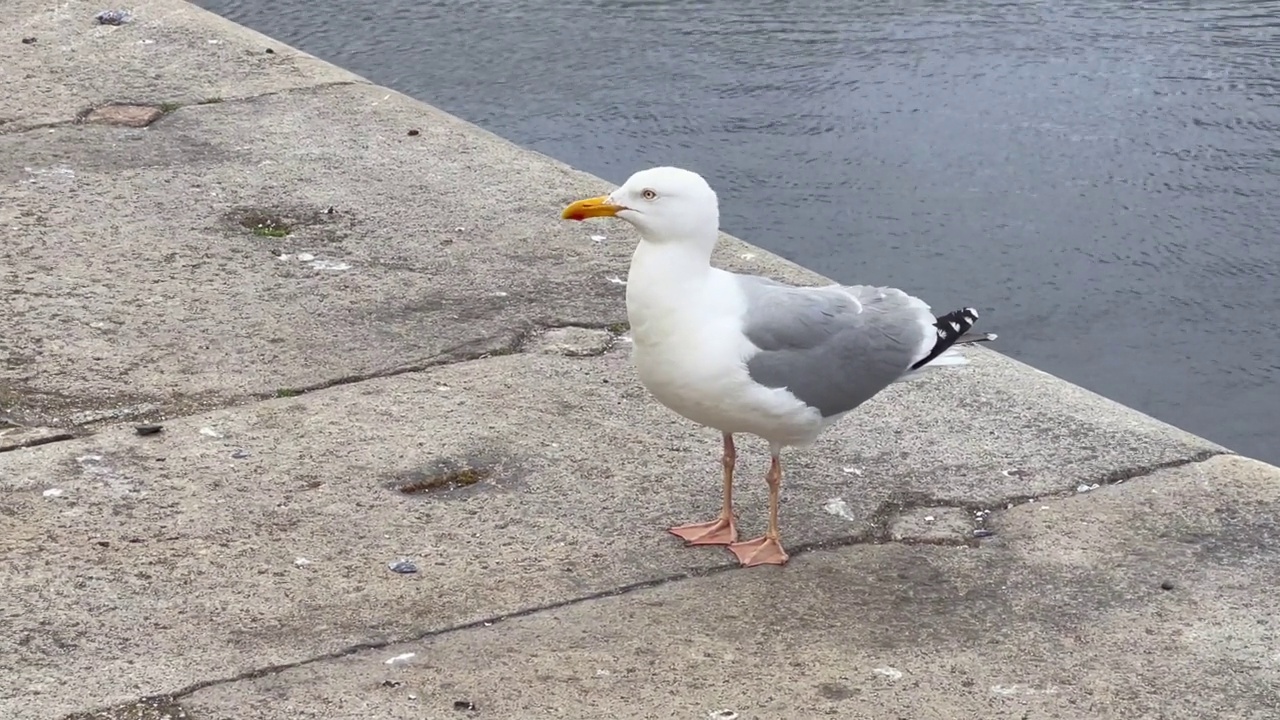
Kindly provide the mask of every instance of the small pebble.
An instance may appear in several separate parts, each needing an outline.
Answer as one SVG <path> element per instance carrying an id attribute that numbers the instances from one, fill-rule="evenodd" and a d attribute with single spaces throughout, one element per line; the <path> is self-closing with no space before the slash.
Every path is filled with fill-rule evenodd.
<path id="1" fill-rule="evenodd" d="M 232 457 L 236 459 L 241 459 L 248 458 L 250 455 L 249 451 L 243 449 L 239 449 L 233 452 Z"/>
<path id="2" fill-rule="evenodd" d="M 138 435 L 143 436 L 153 435 L 159 433 L 163 430 L 163 426 L 158 424 L 144 424 L 135 426 L 135 430 Z"/>
<path id="3" fill-rule="evenodd" d="M 104 10 L 96 15 L 95 18 L 99 24 L 118 26 L 128 23 L 132 18 L 130 13 L 122 10 Z"/>
<path id="4" fill-rule="evenodd" d="M 978 528 L 978 529 L 973 530 L 972 536 L 976 538 L 982 538 L 989 537 L 994 535 L 994 531 L 986 528 Z"/>
<path id="5" fill-rule="evenodd" d="M 474 711 L 477 709 L 475 703 L 467 700 L 458 700 L 453 703 L 453 708 L 458 711 Z"/>
<path id="6" fill-rule="evenodd" d="M 25 37 L 21 39 L 21 43 L 28 45 L 33 44 L 37 42 L 37 37 Z"/>
<path id="7" fill-rule="evenodd" d="M 412 574 L 418 572 L 417 566 L 412 562 L 406 559 L 402 559 L 393 563 L 389 563 L 388 567 L 394 572 L 402 574 Z"/>
<path id="8" fill-rule="evenodd" d="M 393 688 L 399 687 L 403 685 L 403 683 L 399 681 L 388 680 L 384 680 L 381 684 L 382 687 L 386 687 Z"/>
<path id="9" fill-rule="evenodd" d="M 1170 580 L 1165 580 L 1160 585 L 1161 589 L 1167 591 L 1173 590 L 1175 588 L 1175 584 Z"/>
<path id="10" fill-rule="evenodd" d="M 408 136 L 418 136 L 420 133 L 420 131 L 416 129 L 411 129 L 407 132 Z"/>
<path id="11" fill-rule="evenodd" d="M 273 54 L 276 52 L 271 48 L 267 48 L 265 51 L 266 54 Z"/>
<path id="12" fill-rule="evenodd" d="M 110 542 L 106 540 L 98 540 L 95 544 L 101 547 L 105 548 L 110 546 Z"/>

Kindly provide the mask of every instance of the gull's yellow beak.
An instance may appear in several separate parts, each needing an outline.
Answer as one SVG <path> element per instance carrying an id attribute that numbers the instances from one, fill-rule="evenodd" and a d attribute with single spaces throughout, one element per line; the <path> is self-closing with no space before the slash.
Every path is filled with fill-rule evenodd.
<path id="1" fill-rule="evenodd" d="M 577 201 L 566 207 L 562 213 L 562 219 L 581 221 L 591 218 L 600 217 L 610 217 L 627 208 L 611 203 L 607 194 Z"/>

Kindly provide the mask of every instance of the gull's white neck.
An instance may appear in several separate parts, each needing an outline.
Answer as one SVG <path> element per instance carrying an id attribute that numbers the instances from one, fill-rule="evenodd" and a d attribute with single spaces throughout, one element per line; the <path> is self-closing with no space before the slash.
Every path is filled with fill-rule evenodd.
<path id="1" fill-rule="evenodd" d="M 668 325 L 667 317 L 681 314 L 689 307 L 690 301 L 702 294 L 711 271 L 710 258 L 715 241 L 714 236 L 710 242 L 682 241 L 656 241 L 642 240 L 635 249 L 629 271 L 627 289 L 627 305 L 633 338 L 640 342 L 647 327 Z"/>

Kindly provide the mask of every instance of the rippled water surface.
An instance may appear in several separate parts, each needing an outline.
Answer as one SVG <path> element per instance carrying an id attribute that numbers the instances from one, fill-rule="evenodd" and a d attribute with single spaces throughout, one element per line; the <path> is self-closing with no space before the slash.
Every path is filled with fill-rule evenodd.
<path id="1" fill-rule="evenodd" d="M 725 230 L 845 282 L 889 282 L 921 295 L 938 309 L 969 303 L 982 310 L 985 330 L 1000 332 L 999 350 L 1249 455 L 1280 461 L 1280 2 L 1064 0 L 1058 2 L 785 0 L 382 0 L 365 4 L 324 0 L 198 0 L 217 12 L 616 183 L 645 165 L 678 164 L 703 172 L 721 192 Z"/>

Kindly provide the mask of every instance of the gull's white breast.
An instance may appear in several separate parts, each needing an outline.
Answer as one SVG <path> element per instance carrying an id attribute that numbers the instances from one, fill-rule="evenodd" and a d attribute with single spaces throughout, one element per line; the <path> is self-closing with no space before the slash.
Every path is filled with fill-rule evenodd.
<path id="1" fill-rule="evenodd" d="M 815 409 L 807 406 L 785 389 L 771 389 L 753 382 L 748 373 L 745 362 L 759 349 L 741 332 L 747 300 L 730 274 L 712 268 L 703 282 L 673 287 L 660 281 L 646 285 L 634 263 L 628 283 L 627 303 L 633 343 L 633 359 L 642 383 L 662 404 L 694 422 L 726 432 L 755 434 L 779 445 L 808 445 L 827 424 Z"/>

